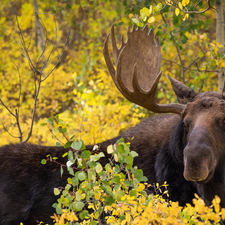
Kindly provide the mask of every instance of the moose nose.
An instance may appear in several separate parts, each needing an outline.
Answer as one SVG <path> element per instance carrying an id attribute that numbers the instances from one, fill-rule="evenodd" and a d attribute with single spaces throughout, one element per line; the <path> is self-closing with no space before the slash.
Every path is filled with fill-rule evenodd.
<path id="1" fill-rule="evenodd" d="M 183 174 L 185 179 L 189 181 L 202 181 L 206 179 L 208 177 L 209 173 L 210 161 L 211 163 L 210 156 L 210 152 L 209 150 L 205 145 L 204 148 L 202 148 L 200 146 L 193 148 L 193 146 L 187 146 L 184 151 L 184 170 Z"/>

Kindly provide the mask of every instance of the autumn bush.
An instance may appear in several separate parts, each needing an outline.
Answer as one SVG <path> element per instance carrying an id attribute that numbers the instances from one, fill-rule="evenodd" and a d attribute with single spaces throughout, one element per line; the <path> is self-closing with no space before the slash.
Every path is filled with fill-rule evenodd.
<path id="1" fill-rule="evenodd" d="M 70 150 L 62 156 L 68 158 L 66 165 L 61 165 L 59 173 L 63 174 L 66 168 L 71 176 L 67 180 L 68 184 L 64 187 L 54 187 L 54 194 L 60 197 L 53 206 L 57 212 L 51 217 L 56 225 L 61 225 L 72 224 L 76 225 L 89 224 L 129 224 L 172 224 L 219 224 L 220 219 L 225 219 L 225 209 L 220 209 L 220 199 L 216 195 L 211 206 L 207 207 L 202 199 L 196 195 L 192 205 L 188 204 L 184 207 L 180 207 L 177 202 L 172 202 L 166 199 L 169 197 L 167 189 L 168 184 L 148 184 L 142 170 L 133 165 L 134 157 L 138 157 L 137 153 L 130 150 L 130 143 L 125 143 L 123 138 L 119 139 L 114 145 L 109 145 L 107 149 L 108 159 L 108 163 L 104 161 L 105 154 L 98 151 L 98 146 L 94 145 L 92 150 L 86 150 L 84 142 L 74 136 L 68 137 L 66 123 L 57 116 L 54 118 L 50 117 L 42 126 L 48 126 L 51 133 L 53 129 L 58 130 L 57 141 L 56 145 L 62 145 Z M 47 154 L 47 158 L 42 160 L 43 165 L 49 162 L 48 160 L 58 160 Z M 65 138 L 65 143 L 58 141 L 59 134 Z"/>

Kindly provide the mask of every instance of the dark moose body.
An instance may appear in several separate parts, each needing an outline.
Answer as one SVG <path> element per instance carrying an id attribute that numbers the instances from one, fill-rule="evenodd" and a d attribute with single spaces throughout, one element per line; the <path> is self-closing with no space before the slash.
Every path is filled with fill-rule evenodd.
<path id="1" fill-rule="evenodd" d="M 117 66 L 115 70 L 109 58 L 108 49 L 108 35 L 104 47 L 104 54 L 108 68 L 116 86 L 127 99 L 146 108 L 155 112 L 172 113 L 176 114 L 158 115 L 143 121 L 123 134 L 117 137 L 99 144 L 99 150 L 105 152 L 109 144 L 113 144 L 121 137 L 130 142 L 131 150 L 138 152 L 139 156 L 134 160 L 134 165 L 142 169 L 150 184 L 168 182 L 169 199 L 176 201 L 183 206 L 187 203 L 191 203 L 195 193 L 202 197 L 208 206 L 216 194 L 221 198 L 221 206 L 225 207 L 225 130 L 225 93 L 208 92 L 199 94 L 173 78 L 169 77 L 174 91 L 180 104 L 157 105 L 154 101 L 157 84 L 160 77 L 160 47 L 157 39 L 154 45 L 153 32 L 148 33 L 147 28 L 128 31 L 128 41 L 124 43 L 117 49 L 114 37 L 114 31 L 112 26 L 112 41 L 115 61 Z M 26 225 L 37 224 L 36 221 L 52 224 L 50 217 L 54 212 L 52 205 L 58 199 L 53 193 L 54 187 L 64 187 L 67 181 L 68 174 L 64 173 L 62 178 L 59 171 L 60 165 L 51 161 L 44 165 L 39 162 L 48 154 L 58 157 L 60 163 L 66 163 L 66 159 L 59 157 L 68 150 L 61 147 L 49 147 L 26 144 L 13 144 L 0 147 L 0 225 L 16 225 L 22 222 Z M 133 48 L 139 48 L 140 54 L 135 57 Z M 144 65 L 146 56 L 150 62 Z M 106 159 L 102 159 L 102 164 L 106 163 Z M 143 73 L 150 76 L 141 77 Z M 147 84 L 151 83 L 150 90 Z M 91 145 L 86 149 L 92 149 Z"/>

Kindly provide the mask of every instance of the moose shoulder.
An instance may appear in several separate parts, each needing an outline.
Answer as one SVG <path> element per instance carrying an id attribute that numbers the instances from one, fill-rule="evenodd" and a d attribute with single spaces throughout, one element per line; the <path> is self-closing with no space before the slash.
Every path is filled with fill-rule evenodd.
<path id="1" fill-rule="evenodd" d="M 139 153 L 133 164 L 144 171 L 149 183 L 159 183 L 168 182 L 169 199 L 177 201 L 182 205 L 192 202 L 195 193 L 202 197 L 208 206 L 216 194 L 221 198 L 221 206 L 225 208 L 225 137 L 225 93 L 221 94 L 214 92 L 197 93 L 182 83 L 168 76 L 178 100 L 178 104 L 173 103 L 162 105 L 155 103 L 155 96 L 158 82 L 161 75 L 160 69 L 161 59 L 160 45 L 158 39 L 154 43 L 154 36 L 152 31 L 148 32 L 148 28 L 129 31 L 127 43 L 122 41 L 121 48 L 117 48 L 112 26 L 111 36 L 116 69 L 112 64 L 108 50 L 108 44 L 109 34 L 106 38 L 103 51 L 107 66 L 114 82 L 121 93 L 129 100 L 154 112 L 161 113 L 172 113 L 152 117 L 143 121 L 123 134 L 117 137 L 99 144 L 99 150 L 106 153 L 107 145 L 115 143 L 118 138 L 123 137 L 132 144 L 130 149 Z M 62 147 L 49 147 L 26 144 L 17 144 L 13 145 L 7 145 L 0 148 L 0 224 L 9 225 L 15 225 L 21 223 L 32 225 L 39 221 L 52 224 L 50 217 L 54 211 L 52 204 L 58 199 L 53 193 L 53 188 L 65 186 L 68 174 L 64 173 L 62 178 L 59 173 L 60 165 L 51 162 L 44 166 L 40 162 L 48 154 L 58 157 L 61 163 L 66 163 L 60 156 L 67 150 Z M 93 149 L 92 144 L 86 149 Z"/>

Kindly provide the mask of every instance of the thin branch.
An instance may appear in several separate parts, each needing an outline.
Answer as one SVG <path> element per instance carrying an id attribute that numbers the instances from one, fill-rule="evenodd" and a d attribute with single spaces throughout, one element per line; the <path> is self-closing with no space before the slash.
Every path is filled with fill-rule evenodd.
<path id="1" fill-rule="evenodd" d="M 174 7 L 175 8 L 180 8 L 178 9 L 186 14 L 201 14 L 209 10 L 210 9 L 214 9 L 215 11 L 215 9 L 212 5 L 211 7 L 210 1 L 212 0 L 207 0 L 207 4 L 208 3 L 206 8 L 204 10 L 200 11 L 189 11 L 187 8 L 187 7 L 184 6 L 184 8 L 185 8 L 188 10 L 181 9 L 179 6 L 178 4 L 178 6 L 173 4 L 169 4 L 169 5 Z M 199 1 L 195 6 L 194 8 L 198 7 L 196 6 L 202 1 Z M 168 5 L 167 3 L 166 5 Z"/>
<path id="2" fill-rule="evenodd" d="M 1 120 L 2 125 L 4 129 L 8 134 L 14 138 L 20 138 L 20 137 L 12 135 L 5 126 Z"/>
<path id="3" fill-rule="evenodd" d="M 174 61 L 169 60 L 164 58 L 162 58 L 162 60 L 172 63 L 173 63 L 187 70 L 195 71 L 204 72 L 218 72 L 218 70 L 213 70 L 205 69 L 207 70 L 202 70 L 198 68 L 195 69 L 186 67 L 182 65 L 177 63 Z"/>
<path id="4" fill-rule="evenodd" d="M 44 82 L 42 81 L 46 80 L 56 67 L 61 59 L 63 55 L 68 42 L 69 36 L 69 29 L 65 22 L 63 20 L 57 28 L 57 30 L 60 26 L 61 28 L 61 24 L 64 24 L 67 30 L 67 35 L 66 39 L 64 43 L 64 48 L 63 46 L 62 52 L 59 57 L 56 63 L 55 64 L 55 65 L 49 73 L 47 74 L 45 78 L 43 78 L 41 82 Z M 56 15 L 55 16 L 62 20 L 61 18 Z M 56 42 L 57 44 L 57 39 Z"/>
<path id="5" fill-rule="evenodd" d="M 9 113 L 15 117 L 17 116 L 4 104 L 4 103 L 1 99 L 0 97 L 0 101 L 4 107 L 8 110 Z"/>
<path id="6" fill-rule="evenodd" d="M 19 115 L 17 109 L 15 110 L 16 114 L 16 122 L 18 129 L 19 133 L 19 137 L 21 144 L 22 142 L 23 132 L 22 132 L 19 120 Z"/>
<path id="7" fill-rule="evenodd" d="M 181 65 L 183 65 L 183 61 L 180 54 L 180 51 L 174 39 L 172 39 L 173 42 L 177 51 L 177 52 Z M 184 74 L 185 76 L 185 72 L 183 68 L 184 67 L 180 67 L 182 68 L 182 80 L 185 85 L 185 79 Z M 164 17 L 162 12 L 161 15 L 161 16 L 163 20 L 166 25 L 167 26 L 168 26 L 167 23 L 166 19 Z M 172 32 L 169 32 L 171 36 L 173 36 Z"/>

